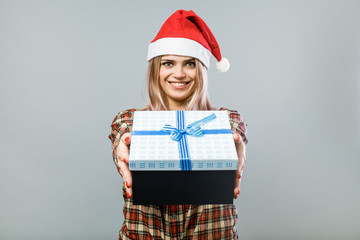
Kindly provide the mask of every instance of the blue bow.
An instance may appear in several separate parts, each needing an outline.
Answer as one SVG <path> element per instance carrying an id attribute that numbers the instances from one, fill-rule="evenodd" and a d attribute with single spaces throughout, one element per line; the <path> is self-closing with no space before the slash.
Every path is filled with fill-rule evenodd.
<path id="1" fill-rule="evenodd" d="M 190 124 L 184 129 L 180 129 L 176 127 L 174 127 L 168 124 L 164 125 L 161 131 L 165 132 L 169 134 L 170 134 L 171 139 L 175 141 L 180 141 L 180 140 L 184 134 L 191 135 L 191 136 L 200 137 L 204 135 L 204 133 L 202 129 L 201 130 L 201 125 L 203 125 L 212 120 L 216 118 L 216 116 L 214 113 L 210 115 L 209 116 L 202 119 L 194 122 Z"/>

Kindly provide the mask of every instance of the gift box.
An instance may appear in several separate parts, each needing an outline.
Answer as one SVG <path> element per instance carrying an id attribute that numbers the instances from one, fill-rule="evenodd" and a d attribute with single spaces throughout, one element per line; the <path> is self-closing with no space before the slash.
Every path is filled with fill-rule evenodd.
<path id="1" fill-rule="evenodd" d="M 136 111 L 134 115 L 129 160 L 129 167 L 132 173 L 133 183 L 133 203 L 145 205 L 152 204 L 158 205 L 169 204 L 228 204 L 233 203 L 233 196 L 235 175 L 238 165 L 238 159 L 229 120 L 227 111 Z"/>

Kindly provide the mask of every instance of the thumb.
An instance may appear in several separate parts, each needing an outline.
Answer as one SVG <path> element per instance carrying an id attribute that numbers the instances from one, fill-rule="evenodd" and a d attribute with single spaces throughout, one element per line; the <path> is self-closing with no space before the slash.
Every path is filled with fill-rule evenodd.
<path id="1" fill-rule="evenodd" d="M 241 139 L 240 141 L 241 138 L 239 134 L 235 132 L 234 134 L 233 132 L 233 137 L 236 145 L 240 143 Z"/>
<path id="2" fill-rule="evenodd" d="M 122 137 L 121 136 L 121 141 L 126 145 L 130 145 L 131 141 L 131 133 L 124 133 Z"/>

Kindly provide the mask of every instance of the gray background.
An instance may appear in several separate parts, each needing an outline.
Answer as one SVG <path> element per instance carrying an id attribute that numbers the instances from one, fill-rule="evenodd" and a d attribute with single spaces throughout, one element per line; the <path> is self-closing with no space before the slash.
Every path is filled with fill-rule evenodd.
<path id="1" fill-rule="evenodd" d="M 147 65 L 146 60 L 147 46 L 167 17 L 177 9 L 192 9 L 207 22 L 220 43 L 223 55 L 230 60 L 232 67 L 228 73 L 217 73 L 212 63 L 209 75 L 211 104 L 239 110 L 248 123 L 249 140 L 246 166 L 240 196 L 235 202 L 239 212 L 237 227 L 241 239 L 360 239 L 359 221 L 360 211 L 359 173 L 360 119 L 360 49 L 360 1 L 249 1 L 91 1 L 0 1 L 0 189 L 0 239 L 116 239 L 123 220 L 122 212 L 121 179 L 112 162 L 109 135 L 111 121 L 120 110 L 144 105 L 142 90 Z"/>

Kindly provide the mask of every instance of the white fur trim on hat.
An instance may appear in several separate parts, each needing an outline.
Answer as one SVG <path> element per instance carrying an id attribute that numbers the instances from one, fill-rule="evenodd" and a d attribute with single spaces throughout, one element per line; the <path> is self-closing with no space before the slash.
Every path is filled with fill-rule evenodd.
<path id="1" fill-rule="evenodd" d="M 161 38 L 154 42 L 149 44 L 148 51 L 147 61 L 148 61 L 157 56 L 166 55 L 173 55 L 190 56 L 199 59 L 208 69 L 210 65 L 209 61 L 211 54 L 211 52 L 196 41 L 185 38 Z"/>
<path id="2" fill-rule="evenodd" d="M 223 57 L 221 60 L 221 61 L 215 63 L 215 68 L 220 72 L 224 72 L 228 71 L 230 67 L 230 63 L 229 63 L 228 59 L 227 59 Z"/>

